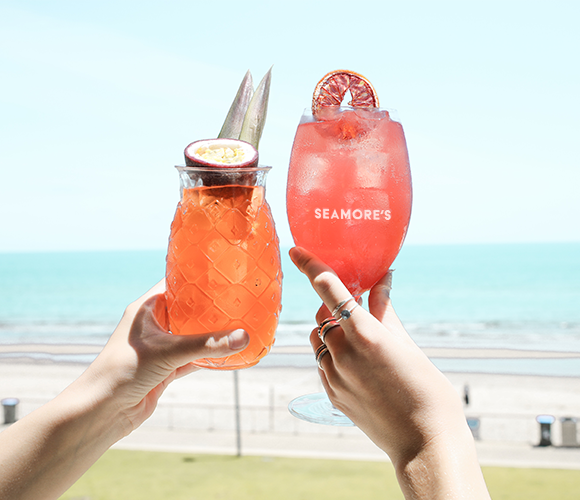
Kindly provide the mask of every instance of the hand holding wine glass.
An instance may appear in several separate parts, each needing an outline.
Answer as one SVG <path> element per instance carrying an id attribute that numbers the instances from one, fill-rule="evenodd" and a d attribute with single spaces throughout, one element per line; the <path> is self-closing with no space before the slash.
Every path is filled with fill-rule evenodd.
<path id="1" fill-rule="evenodd" d="M 325 341 L 328 351 L 320 360 L 320 375 L 331 402 L 348 417 L 383 450 L 388 454 L 395 466 L 400 484 L 408 498 L 460 498 L 485 499 L 489 498 L 476 456 L 473 439 L 465 419 L 460 397 L 448 380 L 431 362 L 408 335 L 395 312 L 390 299 L 392 273 L 388 272 L 370 291 L 367 311 L 361 307 L 354 308 L 348 317 L 326 333 Z M 350 293 L 333 270 L 311 253 L 301 248 L 293 248 L 289 254 L 297 267 L 307 276 L 324 303 L 317 314 L 316 320 L 320 324 L 342 302 L 349 298 Z M 317 351 L 322 344 L 318 329 L 314 328 L 310 337 L 313 349 Z"/>
<path id="2" fill-rule="evenodd" d="M 349 299 L 352 294 L 356 300 L 387 272 L 402 246 L 410 219 L 412 199 L 411 177 L 406 142 L 402 126 L 391 111 L 380 108 L 376 91 L 366 77 L 350 71 L 336 70 L 323 77 L 315 88 L 311 113 L 305 112 L 298 127 L 293 145 L 288 176 L 287 197 L 287 213 L 295 244 L 313 252 L 336 272 L 350 293 L 334 304 L 327 317 L 319 319 L 319 331 L 321 339 L 357 306 Z M 324 394 L 302 396 L 291 402 L 289 408 L 294 415 L 307 421 L 333 425 L 352 425 L 351 421 L 334 408 Z M 319 363 L 327 351 L 323 341 L 315 354 Z M 353 97 L 348 106 L 340 106 L 347 92 Z"/>

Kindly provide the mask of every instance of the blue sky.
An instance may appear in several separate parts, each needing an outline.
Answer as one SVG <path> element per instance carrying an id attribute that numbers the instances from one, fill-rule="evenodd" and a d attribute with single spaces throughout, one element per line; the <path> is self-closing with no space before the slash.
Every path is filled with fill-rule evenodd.
<path id="1" fill-rule="evenodd" d="M 0 251 L 164 248 L 178 197 L 178 178 L 173 166 L 183 162 L 183 150 L 190 141 L 216 136 L 245 70 L 250 69 L 257 81 L 274 64 L 269 114 L 260 148 L 261 163 L 272 165 L 267 191 L 283 245 L 292 244 L 285 213 L 285 186 L 291 143 L 302 111 L 309 106 L 314 85 L 328 71 L 344 67 L 361 73 L 373 82 L 383 106 L 397 109 L 407 135 L 414 186 L 414 204 L 408 243 L 456 243 L 580 241 L 580 150 L 580 71 L 579 2 L 539 1 L 427 1 L 323 2 L 219 1 L 0 1 L 0 169 Z"/>

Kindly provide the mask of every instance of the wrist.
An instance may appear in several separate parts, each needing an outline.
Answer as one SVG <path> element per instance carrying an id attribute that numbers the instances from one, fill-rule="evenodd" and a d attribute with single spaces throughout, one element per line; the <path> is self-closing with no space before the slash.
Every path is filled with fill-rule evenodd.
<path id="1" fill-rule="evenodd" d="M 418 499 L 486 500 L 490 499 L 477 458 L 474 442 L 471 433 L 466 425 L 462 425 L 451 433 L 447 432 L 434 437 L 415 454 L 402 459 L 394 463 L 397 475 L 406 499 Z"/>
<path id="2" fill-rule="evenodd" d="M 69 406 L 67 413 L 71 421 L 78 422 L 86 427 L 85 435 L 88 440 L 92 439 L 102 444 L 105 450 L 130 432 L 129 423 L 125 417 L 124 406 L 122 400 L 119 396 L 119 387 L 113 382 L 120 379 L 114 376 L 114 368 L 103 369 L 98 363 L 92 363 L 86 371 L 61 394 L 61 404 Z M 64 413 L 67 408 L 62 408 Z"/>

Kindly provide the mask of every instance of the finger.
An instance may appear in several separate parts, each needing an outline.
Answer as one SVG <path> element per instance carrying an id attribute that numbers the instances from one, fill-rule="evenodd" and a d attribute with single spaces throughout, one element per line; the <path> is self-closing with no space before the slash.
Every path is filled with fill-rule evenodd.
<path id="1" fill-rule="evenodd" d="M 153 352 L 162 353 L 166 360 L 176 368 L 184 365 L 196 359 L 205 358 L 221 358 L 243 350 L 249 343 L 249 334 L 241 329 L 221 331 L 195 335 L 171 335 L 161 328 L 155 316 L 156 304 L 158 300 L 164 301 L 164 295 L 154 295 L 142 305 L 131 328 L 128 341 L 133 345 L 148 343 Z"/>
<path id="2" fill-rule="evenodd" d="M 310 340 L 312 346 L 319 371 L 322 378 L 322 373 L 325 374 L 324 378 L 326 379 L 326 370 L 333 370 L 332 364 L 331 355 L 327 345 L 322 343 L 318 335 L 318 327 L 311 331 Z"/>
<path id="3" fill-rule="evenodd" d="M 141 308 L 143 304 L 156 295 L 165 295 L 165 278 L 154 285 L 136 300 L 132 302 L 127 306 L 119 323 L 119 327 L 124 328 L 128 331 L 130 325 Z M 160 320 L 162 319 L 161 308 L 158 312 Z M 163 310 L 166 309 L 164 305 Z M 162 321 L 159 323 L 163 325 Z"/>
<path id="4" fill-rule="evenodd" d="M 318 327 L 312 330 L 309 337 L 310 342 L 314 352 L 315 352 L 322 342 L 318 336 Z"/>
<path id="5" fill-rule="evenodd" d="M 333 348 L 339 345 L 340 339 L 344 339 L 344 332 L 340 326 L 339 322 L 334 319 L 327 307 L 323 304 L 318 311 L 316 315 L 316 320 L 318 324 L 317 332 L 320 340 L 328 345 L 330 351 L 334 353 Z"/>
<path id="6" fill-rule="evenodd" d="M 318 324 L 327 319 L 334 317 L 331 312 L 325 304 L 322 305 L 317 312 L 315 317 Z M 346 303 L 344 305 L 348 310 L 353 306 L 354 302 Z M 362 297 L 357 300 L 358 305 L 362 305 L 363 302 Z"/>
<path id="7" fill-rule="evenodd" d="M 187 364 L 180 367 L 176 369 L 175 374 L 175 379 L 178 379 L 201 369 L 201 368 L 197 366 L 192 363 L 187 363 Z"/>
<path id="8" fill-rule="evenodd" d="M 345 336 L 344 331 L 337 321 L 330 321 L 321 328 L 319 330 L 319 336 L 322 342 L 326 344 L 333 355 L 335 355 L 347 348 L 349 343 L 345 343 Z"/>
<path id="9" fill-rule="evenodd" d="M 369 296 L 369 312 L 386 327 L 389 332 L 399 337 L 412 342 L 412 341 L 396 313 L 391 301 L 390 294 L 392 287 L 392 270 L 389 271 L 371 290 Z"/>
<path id="10" fill-rule="evenodd" d="M 129 305 L 126 310 L 126 314 L 133 312 L 133 315 L 135 315 L 141 306 L 146 302 L 152 297 L 156 295 L 164 294 L 166 289 L 165 284 L 165 278 L 157 283 L 141 296 L 130 304 Z"/>
<path id="11" fill-rule="evenodd" d="M 337 304 L 348 298 L 351 294 L 332 269 L 319 259 L 313 254 L 300 247 L 295 247 L 290 250 L 290 257 L 299 270 L 308 277 L 314 289 L 327 307 L 329 311 L 333 311 Z"/>
<path id="12" fill-rule="evenodd" d="M 340 383 L 341 377 L 337 370 L 331 353 L 329 352 L 322 357 L 321 362 L 321 367 L 319 366 L 318 372 L 323 387 L 328 396 L 332 400 L 335 395 L 335 391 L 333 389 L 333 384 Z M 310 339 L 314 352 L 323 344 L 318 337 L 318 329 L 316 328 L 311 332 Z"/>
<path id="13" fill-rule="evenodd" d="M 164 277 L 137 300 L 144 302 L 154 295 L 163 294 L 166 290 L 166 282 Z"/>
<path id="14" fill-rule="evenodd" d="M 249 344 L 249 335 L 245 330 L 238 329 L 231 331 L 212 332 L 204 334 L 192 335 L 165 335 L 170 338 L 168 353 L 174 357 L 179 366 L 197 359 L 206 358 L 220 358 L 228 356 L 243 350 Z"/>
<path id="15" fill-rule="evenodd" d="M 319 324 L 325 319 L 330 317 L 331 316 L 331 312 L 325 304 L 323 303 L 317 312 L 315 318 L 316 318 L 316 322 Z"/>

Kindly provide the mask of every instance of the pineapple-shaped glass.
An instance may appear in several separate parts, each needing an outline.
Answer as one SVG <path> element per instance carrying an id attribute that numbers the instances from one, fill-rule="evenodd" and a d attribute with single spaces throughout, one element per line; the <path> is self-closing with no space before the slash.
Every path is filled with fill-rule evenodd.
<path id="1" fill-rule="evenodd" d="M 271 167 L 213 168 L 177 166 L 180 177 L 181 197 L 171 227 L 166 272 L 167 325 L 172 334 L 189 335 L 242 328 L 250 334 L 250 344 L 241 352 L 224 358 L 196 360 L 195 365 L 207 368 L 230 370 L 253 366 L 268 353 L 273 344 L 281 307 L 281 287 L 282 277 L 279 244 L 270 208 L 265 199 L 265 183 L 267 174 Z"/>

